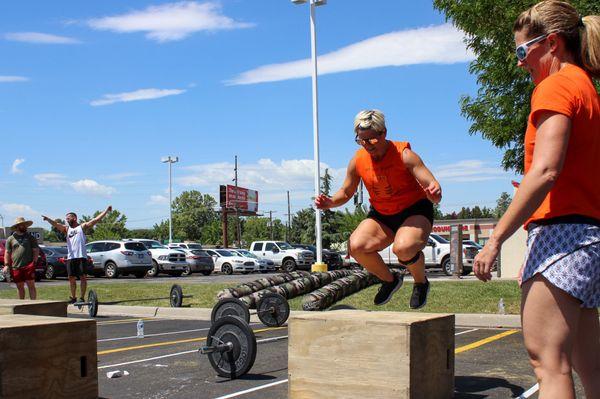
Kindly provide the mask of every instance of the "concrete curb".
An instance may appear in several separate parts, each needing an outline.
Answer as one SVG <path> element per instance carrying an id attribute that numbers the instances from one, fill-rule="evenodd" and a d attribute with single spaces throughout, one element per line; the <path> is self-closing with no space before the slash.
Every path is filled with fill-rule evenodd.
<path id="1" fill-rule="evenodd" d="M 98 316 L 118 316 L 139 317 L 144 318 L 149 317 L 153 317 L 169 319 L 182 319 L 210 321 L 212 308 L 185 308 L 157 307 L 112 305 L 99 305 Z M 521 328 L 521 324 L 520 315 L 478 314 L 466 314 L 456 313 L 456 326 L 480 328 Z M 69 314 L 87 314 L 85 308 L 81 311 L 69 304 L 68 311 Z M 251 322 L 260 322 L 254 314 L 251 318 Z M 291 314 L 299 314 L 304 312 L 298 311 L 292 311 Z"/>

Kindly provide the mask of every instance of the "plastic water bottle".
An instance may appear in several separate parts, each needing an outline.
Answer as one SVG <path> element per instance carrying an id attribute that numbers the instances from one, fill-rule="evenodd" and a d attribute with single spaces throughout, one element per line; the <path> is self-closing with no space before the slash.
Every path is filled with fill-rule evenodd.
<path id="1" fill-rule="evenodd" d="M 144 338 L 144 321 L 140 319 L 137 323 L 137 337 L 140 338 Z"/>
<path id="2" fill-rule="evenodd" d="M 502 314 L 502 315 L 506 314 L 504 300 L 503 302 L 503 298 L 500 298 L 499 302 L 498 303 L 498 314 Z"/>

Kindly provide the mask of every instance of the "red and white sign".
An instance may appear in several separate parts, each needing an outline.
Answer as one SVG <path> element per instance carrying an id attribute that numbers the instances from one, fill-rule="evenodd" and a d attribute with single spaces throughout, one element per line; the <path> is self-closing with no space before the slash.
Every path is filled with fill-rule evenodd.
<path id="1" fill-rule="evenodd" d="M 236 187 L 231 185 L 226 185 L 226 207 L 232 209 L 238 209 L 241 211 L 258 212 L 258 193 L 257 191 L 244 188 L 240 187 Z"/>
<path id="2" fill-rule="evenodd" d="M 451 226 L 449 225 L 436 225 L 432 227 L 432 232 L 437 233 L 449 233 L 451 229 Z M 470 226 L 470 225 L 463 224 L 462 226 L 462 230 L 464 231 L 468 231 Z"/>

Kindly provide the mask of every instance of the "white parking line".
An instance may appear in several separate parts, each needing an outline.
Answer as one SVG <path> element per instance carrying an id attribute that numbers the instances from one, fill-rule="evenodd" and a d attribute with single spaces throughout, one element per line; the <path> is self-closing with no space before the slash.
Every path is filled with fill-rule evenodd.
<path id="1" fill-rule="evenodd" d="M 264 389 L 283 384 L 288 382 L 288 379 L 284 379 L 286 380 L 282 380 L 267 384 L 249 389 L 247 390 L 241 391 L 216 398 L 214 399 L 228 399 L 243 395 L 249 393 Z"/>
<path id="2" fill-rule="evenodd" d="M 472 330 L 463 331 L 455 334 L 455 336 L 456 336 L 472 332 L 480 330 L 478 329 L 470 329 Z"/>
<path id="3" fill-rule="evenodd" d="M 197 353 L 199 349 L 190 350 L 176 353 L 175 353 L 143 359 L 121 363 L 101 366 L 98 367 L 98 369 L 102 369 L 127 365 L 146 362 L 165 358 L 183 355 L 193 353 Z M 282 340 L 288 338 L 287 334 L 286 336 L 282 336 L 262 339 L 261 340 L 257 340 L 257 344 L 275 341 Z"/>
<path id="4" fill-rule="evenodd" d="M 526 391 L 520 396 L 516 399 L 525 399 L 530 397 L 539 390 L 539 384 L 536 383 L 535 385 Z"/>

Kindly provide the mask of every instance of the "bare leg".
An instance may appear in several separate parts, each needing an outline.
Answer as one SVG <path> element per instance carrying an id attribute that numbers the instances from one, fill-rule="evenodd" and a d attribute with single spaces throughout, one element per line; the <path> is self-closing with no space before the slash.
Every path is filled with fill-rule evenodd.
<path id="1" fill-rule="evenodd" d="M 37 296 L 37 293 L 35 285 L 35 280 L 26 280 L 26 282 L 28 289 L 30 299 L 35 300 Z"/>
<path id="2" fill-rule="evenodd" d="M 600 398 L 600 325 L 598 317 L 598 309 L 582 309 L 577 330 L 577 336 L 574 342 L 573 354 L 572 359 L 574 368 L 582 382 L 585 392 L 587 398 Z"/>
<path id="3" fill-rule="evenodd" d="M 71 298 L 76 298 L 76 288 L 77 290 L 76 282 L 76 278 L 73 276 L 68 277 L 70 285 Z"/>
<path id="4" fill-rule="evenodd" d="M 555 287 L 542 276 L 538 274 L 523 284 L 522 315 L 522 321 L 525 346 L 529 354 L 530 360 L 540 385 L 539 399 L 557 398 L 566 399 L 575 399 L 571 365 L 571 357 L 575 341 L 577 337 L 577 329 L 581 314 L 580 302 L 562 290 Z"/>
<path id="5" fill-rule="evenodd" d="M 427 218 L 421 215 L 415 215 L 406 219 L 406 220 L 397 232 L 394 240 L 393 251 L 398 258 L 400 262 L 410 260 L 426 246 L 429 234 L 432 228 L 431 224 Z M 425 270 L 425 259 L 422 255 L 417 262 L 407 266 L 416 283 L 423 283 L 426 281 Z"/>
<path id="6" fill-rule="evenodd" d="M 87 288 L 87 278 L 83 273 L 80 278 L 80 284 L 81 298 L 84 298 L 85 300 L 85 295 Z"/>
<path id="7" fill-rule="evenodd" d="M 361 222 L 352 234 L 349 240 L 350 248 L 350 254 L 365 268 L 383 281 L 392 282 L 394 278 L 388 267 L 383 261 L 378 252 L 392 243 L 393 239 L 393 234 L 391 230 L 373 219 L 367 218 Z"/>
<path id="8" fill-rule="evenodd" d="M 21 300 L 25 299 L 25 296 L 24 283 L 22 282 L 18 283 L 15 283 L 18 291 L 18 295 Z"/>

